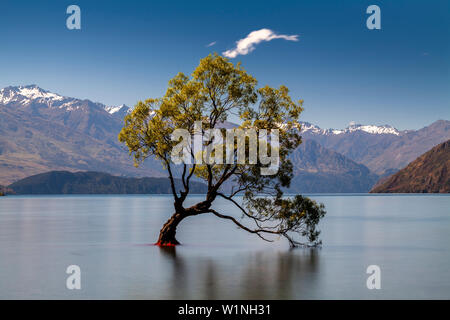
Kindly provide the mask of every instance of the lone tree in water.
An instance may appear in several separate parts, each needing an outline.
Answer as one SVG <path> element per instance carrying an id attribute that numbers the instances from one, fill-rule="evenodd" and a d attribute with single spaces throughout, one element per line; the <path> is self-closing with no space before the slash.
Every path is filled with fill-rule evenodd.
<path id="1" fill-rule="evenodd" d="M 180 73 L 170 80 L 166 94 L 161 98 L 138 102 L 133 111 L 125 117 L 125 124 L 119 135 L 119 141 L 125 142 L 137 166 L 149 156 L 153 156 L 162 161 L 170 179 L 175 211 L 162 228 L 156 244 L 162 246 L 177 245 L 176 230 L 180 222 L 187 217 L 202 214 L 213 214 L 219 218 L 231 221 L 239 227 L 268 241 L 273 241 L 274 236 L 283 236 L 288 240 L 291 246 L 319 244 L 317 224 L 325 214 L 324 206 L 308 198 L 298 195 L 291 197 L 283 197 L 283 189 L 289 187 L 292 176 L 293 168 L 288 156 L 301 143 L 299 117 L 302 110 L 302 100 L 295 102 L 289 97 L 289 90 L 283 85 L 277 89 L 269 87 L 256 88 L 257 81 L 243 69 L 239 63 L 234 65 L 225 58 L 214 54 L 202 59 L 190 77 Z M 172 153 L 179 141 L 173 139 L 174 130 L 180 128 L 187 130 L 192 135 L 197 132 L 196 123 L 201 120 L 202 134 L 207 129 L 218 129 L 223 132 L 228 116 L 232 114 L 241 118 L 240 130 L 252 129 L 259 133 L 278 129 L 279 141 L 277 150 L 279 155 L 278 170 L 271 175 L 263 175 L 260 171 L 268 168 L 267 161 L 256 160 L 253 164 L 231 161 L 223 163 L 199 162 L 197 153 L 190 148 L 191 165 L 187 160 L 181 164 L 174 164 Z M 193 206 L 185 207 L 185 201 L 190 191 L 190 182 L 194 175 L 207 183 L 207 192 L 204 199 Z M 241 218 L 219 212 L 213 208 L 213 202 L 219 198 L 229 201 L 241 214 Z M 239 152 L 233 137 L 231 157 L 236 160 Z M 249 156 L 248 138 L 244 138 L 245 156 Z M 202 145 L 207 147 L 211 142 L 203 140 Z M 302 237 L 308 239 L 304 244 L 298 240 Z M 266 138 L 266 150 L 270 143 Z M 178 184 L 177 177 L 182 181 Z"/>

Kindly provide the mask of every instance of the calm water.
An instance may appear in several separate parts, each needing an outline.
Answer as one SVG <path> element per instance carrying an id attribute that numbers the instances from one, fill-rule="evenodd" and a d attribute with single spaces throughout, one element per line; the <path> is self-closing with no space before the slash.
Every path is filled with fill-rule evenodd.
<path id="1" fill-rule="evenodd" d="M 14 196 L 0 198 L 0 298 L 53 299 L 296 299 L 371 299 L 450 298 L 450 196 L 446 195 L 311 195 L 326 205 L 328 214 L 321 224 L 323 244 L 322 249 L 302 249 L 290 250 L 284 240 L 267 243 L 223 220 L 207 215 L 188 218 L 180 226 L 177 238 L 184 244 L 173 250 L 164 250 L 151 245 L 156 239 L 160 228 L 172 212 L 171 198 L 166 196 Z M 66 290 L 66 268 L 70 265 L 80 265 L 82 274 L 82 290 Z M 368 290 L 366 286 L 366 267 L 373 264 L 381 267 L 381 290 Z M 239 214 L 230 206 L 222 201 L 215 207 L 227 214 Z M 192 201 L 200 200 L 200 196 L 194 196 Z"/>

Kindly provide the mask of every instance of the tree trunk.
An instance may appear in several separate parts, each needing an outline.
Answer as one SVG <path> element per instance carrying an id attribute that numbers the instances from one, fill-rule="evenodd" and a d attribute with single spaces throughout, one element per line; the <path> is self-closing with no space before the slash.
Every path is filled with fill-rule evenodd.
<path id="1" fill-rule="evenodd" d="M 176 212 L 171 217 L 164 225 L 160 231 L 159 237 L 157 243 L 156 241 L 156 245 L 161 246 L 174 246 L 179 244 L 175 237 L 177 225 L 181 222 L 181 220 L 185 218 L 185 215 L 180 213 Z"/>

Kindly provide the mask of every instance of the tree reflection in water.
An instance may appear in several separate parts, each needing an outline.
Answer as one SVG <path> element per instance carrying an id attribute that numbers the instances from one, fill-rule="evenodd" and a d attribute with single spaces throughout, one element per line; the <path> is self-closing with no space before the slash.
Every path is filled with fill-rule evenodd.
<path id="1" fill-rule="evenodd" d="M 167 276 L 168 281 L 167 288 L 172 299 L 284 299 L 307 298 L 313 295 L 317 286 L 320 256 L 320 249 L 297 249 L 281 252 L 274 251 L 248 252 L 237 253 L 221 256 L 214 255 L 210 256 L 196 256 L 191 253 L 185 255 L 182 248 L 170 247 L 162 248 L 159 251 L 166 264 Z"/>

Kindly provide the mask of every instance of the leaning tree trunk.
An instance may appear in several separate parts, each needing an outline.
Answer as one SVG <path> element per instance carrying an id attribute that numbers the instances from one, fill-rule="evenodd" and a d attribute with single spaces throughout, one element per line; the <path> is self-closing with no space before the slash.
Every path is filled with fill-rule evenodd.
<path id="1" fill-rule="evenodd" d="M 160 231 L 159 237 L 157 243 L 156 241 L 156 245 L 161 246 L 174 246 L 179 244 L 179 243 L 176 239 L 175 234 L 176 236 L 176 230 L 177 226 L 185 216 L 184 214 L 176 212 L 170 218 L 164 225 Z"/>

